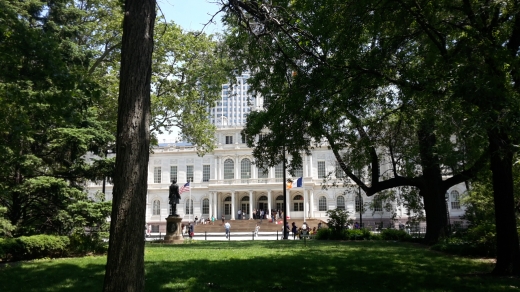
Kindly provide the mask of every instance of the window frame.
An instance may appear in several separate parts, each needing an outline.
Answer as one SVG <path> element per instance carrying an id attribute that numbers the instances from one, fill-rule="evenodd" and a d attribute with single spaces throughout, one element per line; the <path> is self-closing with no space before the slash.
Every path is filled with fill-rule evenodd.
<path id="1" fill-rule="evenodd" d="M 174 165 L 176 166 L 170 166 L 170 182 L 174 181 L 172 180 L 178 181 L 178 166 Z"/>
<path id="2" fill-rule="evenodd" d="M 336 199 L 336 208 L 340 210 L 346 210 L 345 197 L 343 196 L 338 196 Z M 342 202 L 339 201 L 341 200 Z"/>
<path id="3" fill-rule="evenodd" d="M 209 181 L 211 177 L 211 165 L 206 164 L 204 165 L 203 166 L 203 182 L 209 182 Z"/>
<path id="4" fill-rule="evenodd" d="M 327 198 L 324 196 L 320 196 L 318 199 L 318 211 L 327 211 Z"/>
<path id="5" fill-rule="evenodd" d="M 234 160 L 230 158 L 228 158 L 224 161 L 223 165 L 224 175 L 224 179 L 234 179 L 235 177 L 234 169 L 235 165 Z"/>
<path id="6" fill-rule="evenodd" d="M 159 199 L 155 199 L 152 204 L 152 215 L 154 216 L 161 215 L 160 205 L 160 201 Z"/>
<path id="7" fill-rule="evenodd" d="M 326 178 L 326 165 L 325 161 L 321 160 L 323 161 L 317 161 L 318 178 Z"/>
<path id="8" fill-rule="evenodd" d="M 162 179 L 161 181 L 162 171 L 160 166 L 154 166 L 154 183 L 158 184 L 161 183 Z"/>

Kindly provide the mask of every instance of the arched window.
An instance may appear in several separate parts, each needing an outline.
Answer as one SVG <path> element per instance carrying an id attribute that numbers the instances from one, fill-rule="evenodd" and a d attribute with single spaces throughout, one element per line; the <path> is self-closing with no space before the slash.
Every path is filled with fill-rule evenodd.
<path id="1" fill-rule="evenodd" d="M 281 195 L 277 196 L 275 200 L 276 210 L 282 210 L 283 212 L 283 197 L 284 196 Z"/>
<path id="2" fill-rule="evenodd" d="M 275 166 L 275 178 L 283 178 L 283 165 L 280 163 Z"/>
<path id="3" fill-rule="evenodd" d="M 319 199 L 318 203 L 319 209 L 319 211 L 327 211 L 327 201 L 325 196 L 321 196 Z"/>
<path id="4" fill-rule="evenodd" d="M 383 211 L 382 205 L 383 201 L 380 197 L 375 197 L 373 203 L 373 210 L 376 211 L 380 212 Z"/>
<path id="5" fill-rule="evenodd" d="M 294 169 L 293 173 L 294 171 L 294 177 L 296 178 L 303 177 L 303 169 L 304 168 L 300 167 L 296 169 Z"/>
<path id="6" fill-rule="evenodd" d="M 257 168 L 258 174 L 258 178 L 268 178 L 269 174 L 269 173 L 268 169 Z"/>
<path id="7" fill-rule="evenodd" d="M 355 204 L 356 212 L 360 212 L 362 209 L 363 201 L 362 197 L 358 196 L 356 196 L 355 199 Z"/>
<path id="8" fill-rule="evenodd" d="M 224 179 L 234 179 L 234 163 L 232 159 L 226 159 L 224 162 Z"/>
<path id="9" fill-rule="evenodd" d="M 345 200 L 344 196 L 338 196 L 336 200 L 337 200 L 337 209 L 341 210 L 345 210 Z"/>
<path id="10" fill-rule="evenodd" d="M 158 200 L 154 200 L 153 203 L 153 213 L 151 214 L 156 215 L 160 215 L 160 201 Z"/>
<path id="11" fill-rule="evenodd" d="M 230 201 L 228 202 L 232 201 L 231 197 L 229 196 L 225 198 L 224 201 Z"/>
<path id="12" fill-rule="evenodd" d="M 203 198 L 202 207 L 202 213 L 205 215 L 209 215 L 209 199 L 205 198 L 204 200 Z"/>
<path id="13" fill-rule="evenodd" d="M 186 212 L 187 216 L 189 214 L 193 214 L 193 200 L 191 200 L 187 199 L 185 204 L 186 208 Z"/>
<path id="14" fill-rule="evenodd" d="M 299 195 L 295 195 L 293 199 L 293 211 L 304 211 L 304 205 L 303 196 Z"/>
<path id="15" fill-rule="evenodd" d="M 259 197 L 258 201 L 267 201 L 268 200 L 267 196 L 263 196 Z"/>
<path id="16" fill-rule="evenodd" d="M 460 209 L 460 197 L 459 192 L 454 190 L 455 191 L 451 191 L 451 209 Z"/>
<path id="17" fill-rule="evenodd" d="M 246 158 L 241 161 L 241 179 L 247 179 L 251 178 L 251 161 L 247 158 Z"/>

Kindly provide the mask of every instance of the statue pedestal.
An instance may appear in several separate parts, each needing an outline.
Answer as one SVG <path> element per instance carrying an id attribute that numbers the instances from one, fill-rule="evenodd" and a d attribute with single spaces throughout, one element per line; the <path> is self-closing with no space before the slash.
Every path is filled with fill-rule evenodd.
<path id="1" fill-rule="evenodd" d="M 182 235 L 182 231 L 181 224 L 182 218 L 177 215 L 170 215 L 170 216 L 166 218 L 167 223 L 167 227 L 166 234 L 164 238 L 164 243 L 183 243 L 184 239 Z"/>

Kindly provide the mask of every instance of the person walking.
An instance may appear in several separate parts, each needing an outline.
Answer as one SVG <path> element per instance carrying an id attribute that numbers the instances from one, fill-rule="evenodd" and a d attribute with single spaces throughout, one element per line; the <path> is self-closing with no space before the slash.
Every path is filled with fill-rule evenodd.
<path id="1" fill-rule="evenodd" d="M 298 231 L 298 229 L 295 223 L 296 222 L 292 222 L 292 225 L 291 230 L 293 234 L 293 240 L 295 240 L 296 235 Z"/>
<path id="2" fill-rule="evenodd" d="M 224 225 L 225 221 L 225 217 L 223 214 L 221 217 L 222 225 Z"/>
<path id="3" fill-rule="evenodd" d="M 194 226 L 193 222 L 191 223 L 190 224 L 189 229 L 188 233 L 189 231 L 189 236 L 190 240 L 193 238 L 194 234 Z"/>
<path id="4" fill-rule="evenodd" d="M 284 235 L 284 239 L 288 238 L 286 239 L 288 239 L 290 230 L 291 230 L 289 226 L 289 223 L 286 223 L 284 230 L 285 234 Z"/>
<path id="5" fill-rule="evenodd" d="M 258 237 L 258 233 L 260 228 L 259 224 L 257 223 L 255 228 L 254 235 L 256 237 Z"/>
<path id="6" fill-rule="evenodd" d="M 224 226 L 225 226 L 225 228 L 226 240 L 230 235 L 230 223 L 228 222 L 226 222 Z"/>

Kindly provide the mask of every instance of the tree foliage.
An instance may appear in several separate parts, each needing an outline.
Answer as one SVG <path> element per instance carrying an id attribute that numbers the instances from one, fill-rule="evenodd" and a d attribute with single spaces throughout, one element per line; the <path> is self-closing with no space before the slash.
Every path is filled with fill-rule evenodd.
<path id="1" fill-rule="evenodd" d="M 178 127 L 184 139 L 196 145 L 201 155 L 213 149 L 214 145 L 214 127 L 210 122 L 207 109 L 214 106 L 216 101 L 220 98 L 222 84 L 226 82 L 226 78 L 231 70 L 226 51 L 218 35 L 208 35 L 201 33 L 183 31 L 179 26 L 172 22 L 168 23 L 157 22 L 157 26 L 153 61 L 152 92 L 152 130 L 161 133 L 165 131 L 169 132 L 172 127 Z"/>
<path id="2" fill-rule="evenodd" d="M 280 1 L 270 4 L 253 1 L 229 1 L 226 19 L 233 29 L 228 36 L 233 56 L 242 69 L 251 68 L 254 72 L 251 82 L 253 89 L 264 97 L 265 110 L 251 113 L 245 132 L 258 165 L 272 166 L 282 160 L 280 144 L 291 154 L 291 169 L 301 167 L 301 153 L 309 153 L 313 147 L 329 146 L 349 180 L 336 180 L 331 186 L 350 184 L 350 180 L 358 184 L 368 196 L 393 188 L 407 186 L 417 188 L 424 201 L 428 226 L 426 242 L 433 243 L 447 233 L 447 224 L 444 195 L 450 187 L 467 179 L 482 167 L 486 148 L 482 130 L 471 129 L 462 121 L 467 117 L 456 102 L 450 102 L 446 93 L 433 89 L 441 83 L 426 74 L 416 63 L 422 63 L 408 37 L 392 35 L 407 30 L 412 20 L 386 25 L 402 15 L 404 11 L 397 11 L 397 15 L 386 15 L 388 2 L 373 6 L 366 2 L 346 3 L 342 1 L 331 1 L 322 6 L 310 1 Z M 437 117 L 458 113 L 448 120 Z M 362 14 L 370 8 L 373 14 Z M 473 145 L 469 150 L 464 143 Z M 255 138 L 262 133 L 262 140 Z M 417 192 L 410 192 L 407 198 Z"/>
<path id="3" fill-rule="evenodd" d="M 94 61 L 91 53 L 79 40 L 85 27 L 83 20 L 84 12 L 78 3 L 67 1 L 42 2 L 38 1 L 1 1 L 0 6 L 0 37 L 0 67 L 4 68 L 0 74 L 0 147 L 0 159 L 4 162 L 0 167 L 0 205 L 7 207 L 6 215 L 16 228 L 14 235 L 48 232 L 56 232 L 56 213 L 78 198 L 84 179 L 84 173 L 88 168 L 83 157 L 87 150 L 99 154 L 103 146 L 113 139 L 113 135 L 107 130 L 103 121 L 99 121 L 96 109 L 92 107 L 102 95 L 102 87 L 88 74 L 89 64 Z"/>
<path id="4" fill-rule="evenodd" d="M 343 160 L 339 149 L 362 147 L 350 152 L 348 164 L 341 164 L 348 176 L 364 189 L 369 195 L 389 187 L 407 185 L 419 188 L 424 202 L 429 228 L 434 224 L 433 232 L 440 234 L 438 227 L 446 226 L 443 210 L 443 194 L 456 181 L 461 182 L 472 177 L 488 158 L 493 176 L 494 203 L 496 210 L 498 255 L 495 273 L 520 273 L 520 255 L 514 214 L 512 166 L 514 147 L 518 140 L 519 87 L 520 6 L 517 1 L 390 1 L 247 1 L 224 1 L 225 19 L 232 28 L 230 36 L 238 57 L 247 60 L 244 65 L 257 70 L 251 84 L 266 98 L 268 111 L 252 114 L 248 124 L 249 144 L 271 153 L 279 151 L 275 146 L 284 143 L 294 158 L 325 137 L 339 161 Z M 394 166 L 400 161 L 410 165 L 397 168 L 391 166 L 392 178 L 381 181 L 379 152 L 382 144 L 393 157 L 390 163 Z M 352 168 L 367 165 L 371 165 L 369 185 L 352 174 Z M 402 132 L 406 139 L 401 139 L 394 128 L 389 128 L 380 136 L 382 126 L 405 124 L 408 131 Z M 266 128 L 271 131 L 264 141 L 256 142 L 253 136 Z M 419 171 L 421 176 L 405 177 L 402 170 Z M 287 129 L 300 129 L 304 134 L 299 137 Z M 298 104 L 298 110 L 292 111 L 288 104 Z M 400 149 L 396 143 L 400 140 L 404 142 Z M 254 155 L 261 160 L 260 149 Z M 392 137 L 385 141 L 378 137 Z M 405 147 L 413 151 L 399 151 Z M 483 149 L 489 149 L 488 157 Z"/>

